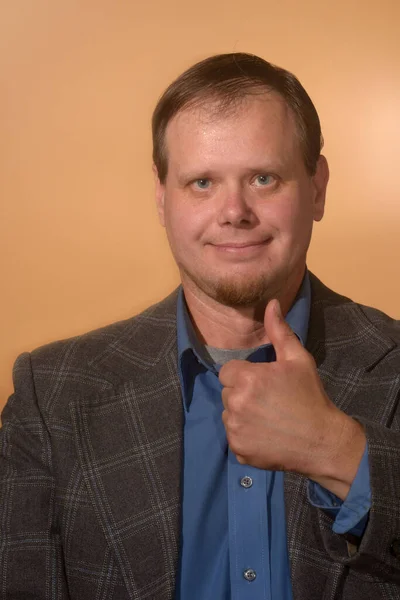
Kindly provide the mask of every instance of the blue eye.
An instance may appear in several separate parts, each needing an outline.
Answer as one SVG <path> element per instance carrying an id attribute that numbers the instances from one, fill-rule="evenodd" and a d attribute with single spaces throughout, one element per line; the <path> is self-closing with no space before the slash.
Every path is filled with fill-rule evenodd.
<path id="1" fill-rule="evenodd" d="M 194 183 L 197 188 L 204 190 L 209 188 L 211 184 L 211 181 L 208 179 L 206 178 L 203 178 L 196 180 Z"/>
<path id="2" fill-rule="evenodd" d="M 257 185 L 261 187 L 269 185 L 272 183 L 273 179 L 271 175 L 258 175 L 255 180 L 256 184 Z"/>

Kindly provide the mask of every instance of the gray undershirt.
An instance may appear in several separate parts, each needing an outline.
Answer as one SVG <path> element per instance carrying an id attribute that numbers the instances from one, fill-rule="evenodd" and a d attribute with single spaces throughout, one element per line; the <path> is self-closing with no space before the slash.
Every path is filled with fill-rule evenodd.
<path id="1" fill-rule="evenodd" d="M 232 360 L 246 360 L 252 353 L 258 349 L 258 346 L 253 348 L 226 349 L 217 348 L 210 346 L 205 345 L 204 347 L 207 357 L 209 357 L 214 364 L 222 365 Z"/>

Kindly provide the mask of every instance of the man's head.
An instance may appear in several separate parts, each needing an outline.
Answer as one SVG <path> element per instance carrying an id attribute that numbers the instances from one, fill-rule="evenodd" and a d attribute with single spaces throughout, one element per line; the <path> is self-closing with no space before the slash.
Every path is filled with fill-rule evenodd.
<path id="1" fill-rule="evenodd" d="M 299 81 L 292 73 L 274 65 L 257 56 L 245 53 L 232 53 L 212 56 L 194 65 L 183 73 L 165 90 L 154 111 L 152 121 L 153 149 L 153 160 L 161 182 L 165 181 L 168 169 L 168 154 L 165 144 L 165 135 L 168 124 L 178 112 L 191 107 L 200 106 L 205 103 L 217 102 L 221 110 L 229 110 L 247 96 L 274 91 L 280 94 L 293 113 L 306 167 L 310 174 L 314 174 L 323 143 L 319 118 L 311 99 Z"/>
<path id="2" fill-rule="evenodd" d="M 239 53 L 212 57 L 192 67 L 171 84 L 159 101 L 153 116 L 154 167 L 157 177 L 157 202 L 161 222 L 166 228 L 172 251 L 180 270 L 183 285 L 194 294 L 206 296 L 230 306 L 251 306 L 282 294 L 284 290 L 299 284 L 303 273 L 313 222 L 322 218 L 328 173 L 326 162 L 320 155 L 322 139 L 318 116 L 308 95 L 293 75 L 257 57 Z"/>

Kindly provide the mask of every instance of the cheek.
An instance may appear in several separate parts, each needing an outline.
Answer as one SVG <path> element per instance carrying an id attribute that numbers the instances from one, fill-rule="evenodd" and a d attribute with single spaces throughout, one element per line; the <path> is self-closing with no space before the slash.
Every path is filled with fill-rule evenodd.
<path id="1" fill-rule="evenodd" d="M 210 226 L 210 215 L 208 211 L 201 207 L 192 205 L 185 201 L 177 203 L 165 205 L 165 225 L 169 239 L 173 238 L 176 244 L 183 245 L 189 242 L 194 242 L 201 239 L 206 236 Z"/>
<path id="2" fill-rule="evenodd" d="M 287 237 L 296 237 L 302 234 L 308 234 L 312 227 L 313 219 L 313 214 L 311 204 L 303 201 L 299 198 L 285 197 L 281 197 L 274 205 L 269 208 L 269 218 L 271 225 L 277 229 L 280 235 Z"/>

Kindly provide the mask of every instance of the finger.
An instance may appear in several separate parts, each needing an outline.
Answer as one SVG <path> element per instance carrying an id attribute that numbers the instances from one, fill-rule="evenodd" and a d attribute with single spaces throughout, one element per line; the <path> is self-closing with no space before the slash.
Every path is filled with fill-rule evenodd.
<path id="1" fill-rule="evenodd" d="M 230 388 L 223 388 L 221 394 L 222 402 L 225 410 L 228 409 L 229 403 Z"/>
<path id="2" fill-rule="evenodd" d="M 247 464 L 246 461 L 244 457 L 240 455 L 236 455 L 236 460 L 241 464 Z"/>
<path id="3" fill-rule="evenodd" d="M 238 370 L 238 367 L 242 365 L 244 361 L 236 360 L 231 360 L 222 366 L 219 372 L 219 379 L 221 383 L 224 387 L 234 387 Z"/>
<path id="4" fill-rule="evenodd" d="M 297 337 L 284 319 L 281 310 L 279 301 L 275 299 L 269 302 L 265 310 L 264 323 L 264 327 L 267 335 L 275 350 L 277 361 L 282 360 L 289 360 L 297 357 L 304 353 L 304 349 Z"/>

